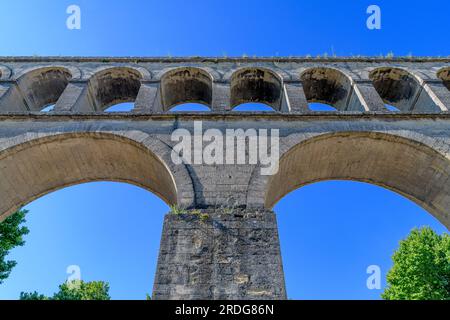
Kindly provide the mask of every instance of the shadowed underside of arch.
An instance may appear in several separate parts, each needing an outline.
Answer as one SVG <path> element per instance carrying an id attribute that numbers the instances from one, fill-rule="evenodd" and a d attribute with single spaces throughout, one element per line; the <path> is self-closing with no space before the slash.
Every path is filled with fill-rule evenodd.
<path id="1" fill-rule="evenodd" d="M 89 89 L 91 94 L 98 109 L 104 110 L 116 104 L 128 102 L 134 102 L 140 89 L 140 85 L 141 76 L 137 70 L 125 67 L 115 67 L 113 68 L 109 68 L 98 72 L 91 77 L 89 81 Z"/>
<path id="2" fill-rule="evenodd" d="M 265 196 L 265 207 L 272 208 L 278 200 L 290 192 L 304 185 L 325 180 L 350 180 L 366 182 L 381 186 L 401 194 L 415 202 L 431 213 L 448 228 L 450 227 L 450 180 L 450 161 L 440 154 L 429 147 L 417 142 L 396 136 L 379 133 L 350 132 L 324 135 L 307 140 L 293 147 L 281 157 L 279 171 L 269 179 Z"/>
<path id="3" fill-rule="evenodd" d="M 231 87 L 230 98 L 231 107 L 233 108 L 239 105 L 251 102 L 262 103 L 276 110 L 280 110 L 281 106 L 282 92 L 282 81 L 275 73 L 263 68 L 243 68 L 245 69 L 240 69 L 233 73 L 231 77 Z"/>
<path id="4" fill-rule="evenodd" d="M 177 190 L 172 175 L 164 164 L 151 152 L 144 146 L 127 138 L 105 133 L 70 133 L 32 140 L 6 150 L 0 153 L 0 222 L 20 207 L 41 196 L 64 187 L 81 183 L 95 181 L 112 181 L 125 182 L 142 187 L 156 194 L 169 204 L 177 204 Z"/>
<path id="5" fill-rule="evenodd" d="M 161 94 L 163 109 L 167 111 L 176 106 L 185 103 L 198 103 L 210 107 L 212 102 L 212 78 L 206 71 L 198 68 L 189 67 L 185 68 L 178 68 L 170 71 L 163 75 L 161 79 Z"/>

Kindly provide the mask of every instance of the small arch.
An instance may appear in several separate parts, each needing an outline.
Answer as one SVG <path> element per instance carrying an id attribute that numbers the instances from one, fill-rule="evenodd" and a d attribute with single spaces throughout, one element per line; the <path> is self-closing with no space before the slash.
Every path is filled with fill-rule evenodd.
<path id="1" fill-rule="evenodd" d="M 183 103 L 172 107 L 169 111 L 172 112 L 208 112 L 212 110 L 207 105 L 199 103 Z"/>
<path id="2" fill-rule="evenodd" d="M 161 100 L 164 112 L 170 110 L 172 107 L 186 103 L 199 103 L 211 107 L 212 101 L 212 78 L 210 74 L 200 68 L 188 67 L 183 67 L 171 70 L 162 75 L 161 80 Z"/>
<path id="3" fill-rule="evenodd" d="M 445 86 L 449 91 L 450 89 L 450 67 L 449 67 L 441 69 L 437 73 L 437 77 L 441 79 L 443 82 Z"/>
<path id="4" fill-rule="evenodd" d="M 0 80 L 8 80 L 11 75 L 11 70 L 7 67 L 3 65 L 0 65 Z"/>
<path id="5" fill-rule="evenodd" d="M 275 111 L 272 106 L 268 105 L 264 103 L 258 103 L 251 102 L 247 103 L 239 104 L 232 109 L 232 111 L 245 112 L 273 112 Z"/>
<path id="6" fill-rule="evenodd" d="M 59 67 L 49 66 L 47 67 L 41 67 L 33 69 L 21 75 L 17 80 L 17 84 L 23 94 L 29 109 L 32 111 L 40 111 L 51 105 L 55 104 L 65 89 L 72 77 L 72 73 L 66 67 Z"/>
<path id="7" fill-rule="evenodd" d="M 42 110 L 40 111 L 45 113 L 54 111 L 55 105 L 56 104 L 52 104 L 50 105 L 49 105 L 42 109 Z"/>
<path id="8" fill-rule="evenodd" d="M 300 77 L 308 103 L 319 103 L 329 105 L 340 111 L 343 111 L 347 109 L 348 99 L 352 91 L 352 82 L 349 76 L 348 76 L 341 71 L 336 69 L 326 67 L 310 68 L 303 72 Z"/>
<path id="9" fill-rule="evenodd" d="M 313 102 L 315 103 L 309 103 L 308 106 L 311 111 L 316 112 L 336 112 L 337 110 L 336 108 L 328 104 Z"/>
<path id="10" fill-rule="evenodd" d="M 8 67 L 4 65 L 0 65 L 0 80 L 6 80 L 10 79 L 10 78 L 12 74 L 12 70 Z"/>
<path id="11" fill-rule="evenodd" d="M 391 67 L 383 67 L 372 70 L 369 74 L 369 78 L 371 79 L 376 90 L 384 102 L 389 105 L 393 106 L 404 112 L 411 111 L 413 110 L 419 94 L 421 90 L 421 85 L 416 77 L 409 72 L 403 69 Z"/>
<path id="12" fill-rule="evenodd" d="M 271 70 L 260 68 L 243 68 L 245 69 L 240 69 L 234 72 L 231 77 L 231 107 L 233 108 L 238 105 L 251 102 L 263 103 L 271 107 L 275 110 L 281 110 L 282 92 L 282 79 Z"/>
<path id="13" fill-rule="evenodd" d="M 387 104 L 385 104 L 385 107 L 388 111 L 393 112 L 400 112 L 400 111 L 397 107 Z"/>
<path id="14" fill-rule="evenodd" d="M 15 69 L 13 74 L 14 74 L 12 78 L 18 81 L 19 79 L 23 78 L 26 74 L 30 74 L 36 71 L 38 71 L 42 69 L 50 68 L 55 69 L 59 69 L 61 68 L 66 70 L 70 73 L 71 77 L 71 80 L 77 80 L 81 79 L 81 74 L 82 74 L 81 70 L 77 67 L 72 65 L 58 64 L 50 64 L 48 65 L 34 65 L 30 67 L 22 68 L 24 69 L 20 68 Z"/>
<path id="15" fill-rule="evenodd" d="M 114 105 L 127 102 L 134 102 L 140 89 L 142 76 L 140 72 L 132 68 L 124 67 L 112 67 L 100 71 L 91 76 L 88 83 L 89 92 L 94 101 L 95 109 L 103 111 Z"/>
<path id="16" fill-rule="evenodd" d="M 130 102 L 125 102 L 123 103 L 119 103 L 111 106 L 105 109 L 104 112 L 131 112 L 134 108 L 134 103 Z"/>

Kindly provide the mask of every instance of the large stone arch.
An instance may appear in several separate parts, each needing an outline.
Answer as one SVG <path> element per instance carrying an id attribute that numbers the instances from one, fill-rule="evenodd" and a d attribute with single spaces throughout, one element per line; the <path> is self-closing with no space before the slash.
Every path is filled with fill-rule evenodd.
<path id="1" fill-rule="evenodd" d="M 259 197 L 264 200 L 263 207 L 272 208 L 276 202 L 290 192 L 298 188 L 311 183 L 328 180 L 350 180 L 371 183 L 389 189 L 402 195 L 418 204 L 433 215 L 448 228 L 450 228 L 450 159 L 429 145 L 412 138 L 378 132 L 339 132 L 322 134 L 314 137 L 302 139 L 280 155 L 279 170 L 274 176 L 262 176 L 254 177 L 248 195 L 254 200 Z"/>
<path id="2" fill-rule="evenodd" d="M 168 160 L 170 156 L 170 148 L 154 137 L 140 136 L 136 140 L 123 134 L 115 134 L 107 132 L 68 132 L 55 134 L 26 134 L 22 136 L 12 138 L 13 142 L 0 151 L 0 222 L 20 207 L 46 194 L 68 186 L 91 181 L 110 181 L 125 182 L 139 186 L 153 192 L 170 205 L 175 204 L 182 206 L 192 205 L 193 197 L 193 191 L 187 171 L 183 168 L 175 168 Z"/>

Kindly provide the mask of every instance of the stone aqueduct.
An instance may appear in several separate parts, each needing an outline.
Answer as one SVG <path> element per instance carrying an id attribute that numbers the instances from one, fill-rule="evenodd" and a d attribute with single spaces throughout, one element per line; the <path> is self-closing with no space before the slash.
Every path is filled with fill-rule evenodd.
<path id="1" fill-rule="evenodd" d="M 165 218 L 153 293 L 154 299 L 282 299 L 286 296 L 275 214 L 271 209 L 278 200 L 294 189 L 313 182 L 332 179 L 342 179 L 369 182 L 402 194 L 427 210 L 449 229 L 450 221 L 450 59 L 319 59 L 281 58 L 240 59 L 236 58 L 60 58 L 0 57 L 0 221 L 30 201 L 55 190 L 83 182 L 103 180 L 128 182 L 152 191 L 169 204 L 177 206 L 187 214 L 168 214 Z M 220 165 L 174 164 L 170 156 L 174 143 L 170 137 L 175 128 L 185 128 L 192 131 L 193 120 L 201 120 L 205 129 L 247 128 L 280 129 L 280 169 L 274 176 L 263 176 L 258 169 L 260 165 Z M 261 102 L 273 108 L 273 112 L 236 112 L 231 109 L 245 102 Z M 211 109 L 207 112 L 170 112 L 171 107 L 187 102 L 202 103 Z M 131 112 L 107 113 L 107 107 L 122 102 L 135 102 Z M 307 107 L 310 102 L 326 103 L 336 108 L 336 112 L 314 112 Z M 210 214 L 207 221 L 200 220 L 193 210 Z M 53 111 L 42 112 L 44 107 L 55 104 Z M 386 104 L 396 107 L 398 111 L 387 110 Z"/>

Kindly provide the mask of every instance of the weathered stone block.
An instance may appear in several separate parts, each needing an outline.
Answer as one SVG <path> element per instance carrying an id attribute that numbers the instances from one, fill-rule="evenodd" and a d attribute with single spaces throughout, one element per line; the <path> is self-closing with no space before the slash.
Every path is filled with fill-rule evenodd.
<path id="1" fill-rule="evenodd" d="M 200 299 L 285 299 L 286 295 L 276 220 L 273 211 L 246 211 L 236 210 L 230 213 L 226 214 L 211 210 L 192 211 L 178 215 L 168 213 L 165 218 L 159 258 L 153 293 L 154 299 L 183 299 L 187 297 Z M 199 212 L 208 215 L 208 219 L 200 218 Z M 174 271 L 172 266 L 177 266 Z"/>

